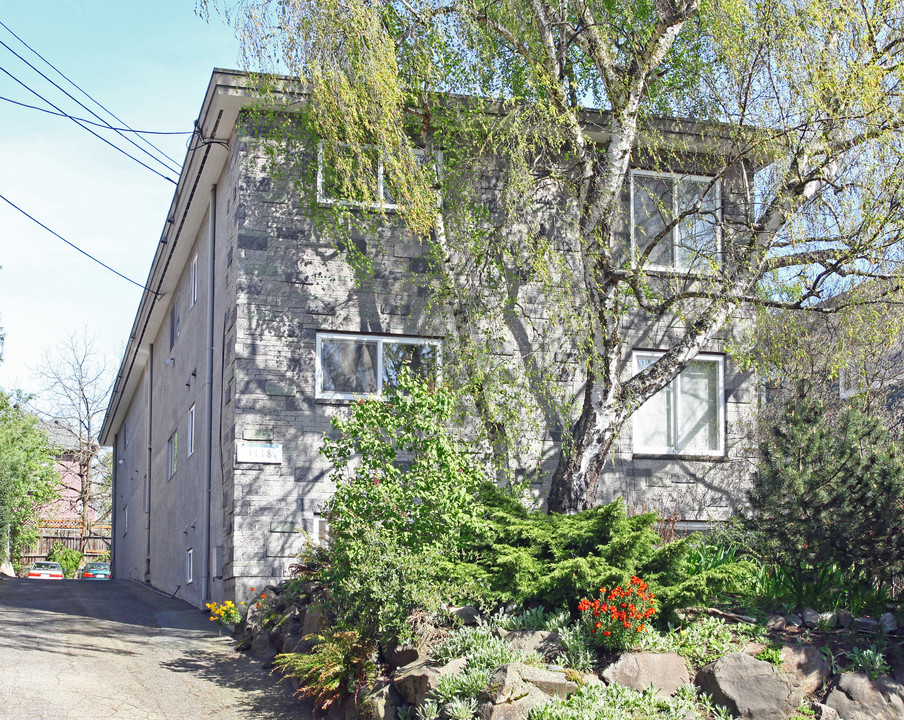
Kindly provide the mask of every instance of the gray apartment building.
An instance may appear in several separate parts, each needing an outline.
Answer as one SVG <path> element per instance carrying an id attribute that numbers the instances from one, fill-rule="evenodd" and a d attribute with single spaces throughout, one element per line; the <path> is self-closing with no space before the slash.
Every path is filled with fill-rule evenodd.
<path id="1" fill-rule="evenodd" d="M 446 333 L 427 313 L 428 297 L 410 289 L 404 280 L 425 270 L 424 248 L 387 212 L 372 280 L 360 284 L 336 242 L 323 236 L 302 205 L 276 189 L 243 111 L 256 99 L 246 74 L 218 69 L 213 74 L 131 332 L 101 434 L 102 443 L 115 447 L 113 558 L 116 575 L 146 582 L 199 606 L 210 600 L 242 599 L 250 588 L 284 575 L 307 535 L 318 539 L 326 531 L 320 513 L 332 490 L 329 465 L 320 454 L 321 439 L 335 416 L 362 394 L 380 393 L 402 360 L 435 366 L 441 361 Z M 636 507 L 676 509 L 688 524 L 724 517 L 732 511 L 751 469 L 747 433 L 757 403 L 754 376 L 740 371 L 724 352 L 724 340 L 740 326 L 735 322 L 666 389 L 647 403 L 617 440 L 599 487 L 601 503 L 620 495 Z M 677 197 L 684 184 L 709 182 L 685 169 L 652 172 L 639 168 L 631 174 L 632 224 L 641 225 L 644 193 L 665 191 Z M 647 326 L 628 317 L 624 325 L 633 351 L 625 360 L 626 372 L 652 362 L 680 323 L 675 319 Z M 680 247 L 657 261 L 672 267 L 681 262 Z M 368 238 L 351 231 L 347 240 L 367 252 Z M 718 185 L 713 203 L 729 195 L 730 188 Z M 540 498 L 547 487 L 541 478 L 534 489 Z M 551 431 L 546 444 L 554 445 L 558 437 Z"/>

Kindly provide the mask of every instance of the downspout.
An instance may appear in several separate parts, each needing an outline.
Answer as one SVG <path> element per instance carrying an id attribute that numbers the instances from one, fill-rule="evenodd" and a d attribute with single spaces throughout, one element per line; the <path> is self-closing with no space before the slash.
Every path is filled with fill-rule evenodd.
<path id="1" fill-rule="evenodd" d="M 120 439 L 118 433 L 114 437 L 112 468 L 112 482 L 111 491 L 113 503 L 113 510 L 111 520 L 110 554 L 111 576 L 117 578 L 116 569 L 116 554 L 117 544 L 116 540 L 117 520 L 118 513 L 120 509 L 117 492 L 119 483 L 118 478 L 120 473 L 118 460 L 119 454 Z"/>
<path id="2" fill-rule="evenodd" d="M 151 538 L 152 480 L 151 463 L 152 459 L 153 403 L 154 357 L 154 345 L 150 343 L 149 350 L 148 374 L 147 429 L 146 484 L 147 491 L 146 530 L 146 566 L 144 576 L 145 582 L 150 583 L 151 579 Z"/>
<path id="3" fill-rule="evenodd" d="M 214 309 L 215 259 L 217 185 L 211 186 L 209 210 L 209 231 L 207 301 L 208 308 L 207 347 L 208 356 L 205 383 L 207 421 L 205 431 L 205 443 L 206 447 L 203 534 L 204 541 L 202 567 L 201 604 L 203 608 L 210 600 L 211 558 L 211 511 L 212 467 L 213 407 L 214 322 L 215 316 Z"/>

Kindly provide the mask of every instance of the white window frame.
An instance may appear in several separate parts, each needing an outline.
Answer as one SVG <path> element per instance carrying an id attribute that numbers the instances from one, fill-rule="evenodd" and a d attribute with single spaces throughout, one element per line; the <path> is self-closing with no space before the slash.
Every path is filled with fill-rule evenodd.
<path id="1" fill-rule="evenodd" d="M 193 580 L 193 548 L 188 548 L 186 552 L 186 584 L 192 584 Z"/>
<path id="2" fill-rule="evenodd" d="M 442 379 L 443 347 L 440 339 L 411 336 L 377 335 L 342 333 L 317 333 L 316 338 L 315 373 L 315 399 L 354 400 L 369 397 L 377 398 L 382 397 L 383 371 L 383 343 L 398 344 L 423 345 L 434 345 L 437 349 L 437 381 Z M 373 343 L 377 343 L 377 353 L 376 372 L 377 388 L 375 393 L 351 393 L 323 390 L 322 351 L 323 340 L 354 340 Z"/>
<path id="3" fill-rule="evenodd" d="M 382 202 L 384 195 L 384 166 L 381 153 L 377 159 L 377 197 L 380 201 L 373 203 L 367 203 L 331 197 L 325 193 L 323 185 L 323 141 L 319 141 L 318 146 L 316 182 L 316 191 L 318 203 L 326 205 L 339 205 L 364 208 L 397 211 L 402 207 L 396 203 Z M 443 163 L 443 156 L 441 151 L 435 151 L 434 154 L 436 166 L 435 170 L 438 183 L 441 176 Z M 413 154 L 422 161 L 426 151 L 422 148 L 413 148 Z M 363 148 L 374 148 L 374 145 L 368 144 Z M 341 144 L 340 147 L 348 147 L 348 144 Z M 440 204 L 439 198 L 436 204 Z"/>
<path id="4" fill-rule="evenodd" d="M 196 413 L 196 408 L 195 404 L 192 404 L 188 412 L 187 444 L 186 450 L 187 452 L 187 457 L 192 456 L 195 450 Z"/>
<path id="5" fill-rule="evenodd" d="M 198 256 L 196 252 L 191 261 L 190 268 L 189 288 L 190 302 L 190 310 L 194 307 L 197 302 L 198 296 Z"/>
<path id="6" fill-rule="evenodd" d="M 631 253 L 632 263 L 636 265 L 640 254 L 637 241 L 636 231 L 637 225 L 635 215 L 635 178 L 639 176 L 672 181 L 672 213 L 674 218 L 679 212 L 679 195 L 677 188 L 681 180 L 710 183 L 715 179 L 711 176 L 632 169 L 629 174 L 629 190 Z M 716 250 L 712 262 L 721 266 L 723 252 L 721 226 L 723 209 L 721 180 L 717 178 L 710 191 L 717 200 L 716 212 L 717 222 L 714 227 Z M 644 269 L 694 274 L 707 271 L 702 268 L 687 268 L 675 264 L 676 260 L 672 265 L 646 264 Z M 680 245 L 680 221 L 671 229 L 672 257 L 677 258 Z M 667 238 L 662 238 L 659 242 L 665 242 Z"/>
<path id="7" fill-rule="evenodd" d="M 675 434 L 673 446 L 639 446 L 637 429 L 638 413 L 633 414 L 633 427 L 632 453 L 643 455 L 705 456 L 712 457 L 725 457 L 725 416 L 726 404 L 724 374 L 725 355 L 715 353 L 700 353 L 691 361 L 710 362 L 717 364 L 717 405 L 718 450 L 679 451 L 682 441 L 679 422 L 682 398 L 681 385 L 681 373 L 668 385 L 672 392 L 671 415 L 670 422 Z M 632 361 L 634 374 L 640 373 L 640 358 L 658 359 L 664 355 L 664 351 L 642 350 L 634 350 Z"/>
<path id="8" fill-rule="evenodd" d="M 167 442 L 167 479 L 172 478 L 176 473 L 178 456 L 177 458 L 178 448 L 178 430 L 174 429 Z"/>

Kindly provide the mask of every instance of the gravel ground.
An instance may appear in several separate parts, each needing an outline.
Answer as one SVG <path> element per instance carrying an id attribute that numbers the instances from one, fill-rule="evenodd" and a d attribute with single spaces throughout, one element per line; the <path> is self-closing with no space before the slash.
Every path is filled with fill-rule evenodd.
<path id="1" fill-rule="evenodd" d="M 294 701 L 287 683 L 279 683 L 260 663 L 234 651 L 228 637 L 218 637 L 216 627 L 199 609 L 131 581 L 53 581 L 1 578 L 0 583 L 0 720 L 205 720 L 279 720 L 311 719 L 311 712 Z"/>

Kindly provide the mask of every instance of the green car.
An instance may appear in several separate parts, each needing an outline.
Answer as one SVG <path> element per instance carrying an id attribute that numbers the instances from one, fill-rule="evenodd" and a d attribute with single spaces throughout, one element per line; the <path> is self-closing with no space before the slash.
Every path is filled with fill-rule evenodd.
<path id="1" fill-rule="evenodd" d="M 92 562 L 87 564 L 80 570 L 80 578 L 91 580 L 109 580 L 111 577 L 111 567 L 109 563 L 99 562 Z"/>

